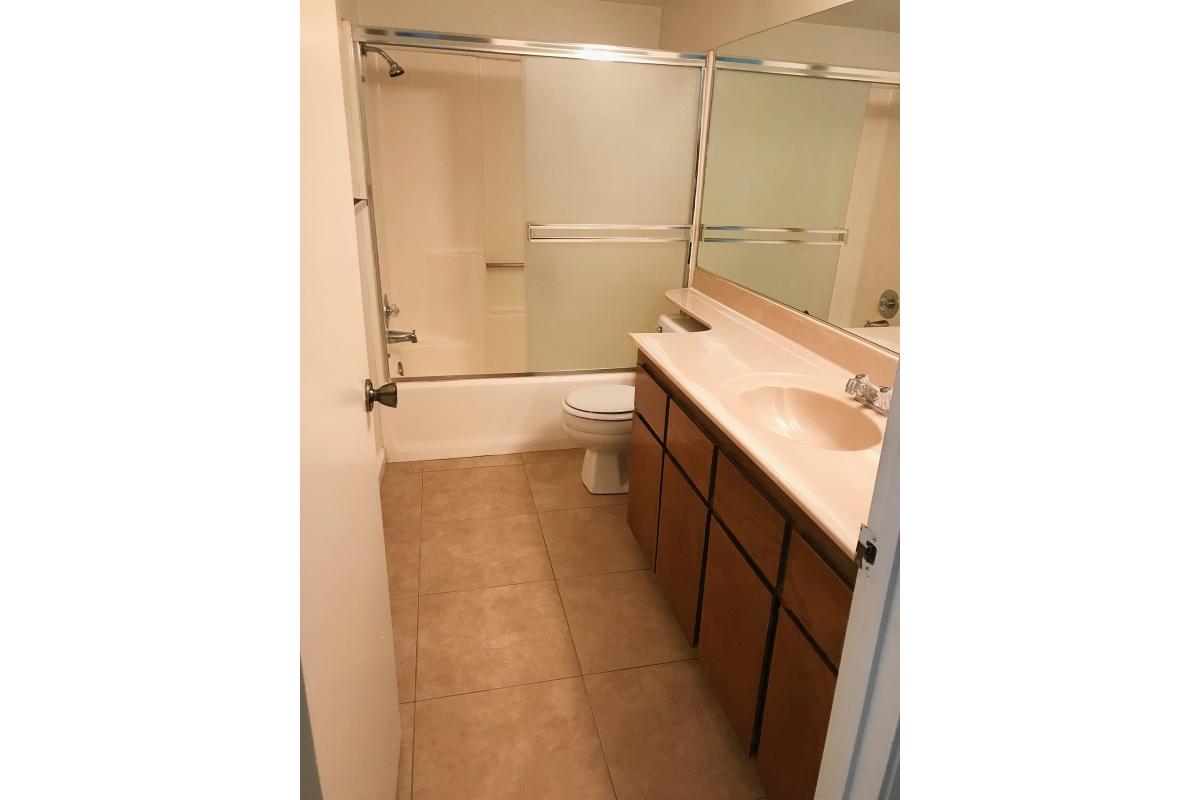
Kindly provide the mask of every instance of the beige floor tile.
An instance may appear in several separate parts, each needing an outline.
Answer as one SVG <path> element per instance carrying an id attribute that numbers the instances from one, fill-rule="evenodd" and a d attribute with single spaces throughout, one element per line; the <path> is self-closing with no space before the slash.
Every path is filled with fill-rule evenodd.
<path id="1" fill-rule="evenodd" d="M 528 514 L 423 525 L 422 530 L 419 589 L 421 594 L 500 586 L 553 579 L 554 575 L 550 565 L 536 515 Z"/>
<path id="2" fill-rule="evenodd" d="M 412 775 L 414 744 L 414 727 L 415 703 L 403 703 L 400 707 L 401 729 L 401 746 L 400 750 L 396 800 L 409 800 L 412 796 Z"/>
<path id="3" fill-rule="evenodd" d="M 584 448 L 569 448 L 565 449 L 558 449 L 522 452 L 520 455 L 524 463 L 537 463 L 552 460 L 567 458 L 575 459 L 581 463 L 584 453 Z"/>
<path id="4" fill-rule="evenodd" d="M 602 750 L 581 680 L 574 678 L 419 702 L 416 707 L 413 800 L 611 800 L 613 794 Z"/>
<path id="5" fill-rule="evenodd" d="M 415 700 L 416 654 L 418 619 L 418 601 L 415 597 L 391 597 L 391 606 L 394 650 L 397 674 L 397 683 L 399 702 L 406 703 Z"/>
<path id="6" fill-rule="evenodd" d="M 533 513 L 534 508 L 524 469 L 520 464 L 439 471 L 423 473 L 422 509 L 422 523 L 433 523 L 498 516 Z"/>
<path id="7" fill-rule="evenodd" d="M 648 568 L 647 563 L 626 521 L 627 505 L 620 505 L 586 509 L 575 509 L 538 514 L 542 530 L 556 578 L 592 575 Z"/>
<path id="8" fill-rule="evenodd" d="M 422 477 L 418 472 L 405 474 L 385 474 L 380 487 L 383 527 L 388 528 L 401 528 L 419 524 L 422 497 L 421 493 Z"/>
<path id="9" fill-rule="evenodd" d="M 415 596 L 418 591 L 419 565 L 421 546 L 421 536 L 419 526 L 410 526 L 402 528 L 385 528 L 383 533 L 389 585 L 389 593 L 393 596 Z"/>
<path id="10" fill-rule="evenodd" d="M 688 661 L 587 676 L 585 681 L 617 795 L 621 798 L 655 800 L 754 800 L 766 794 L 756 780 L 753 763 L 741 750 L 730 726 L 696 661 Z"/>
<path id="11" fill-rule="evenodd" d="M 554 581 L 422 596 L 419 600 L 420 621 L 417 652 L 417 698 L 423 699 L 580 675 L 579 667 Z"/>
<path id="12" fill-rule="evenodd" d="M 558 582 L 572 635 L 584 674 L 660 663 L 694 657 L 694 652 L 679 627 L 668 605 L 659 591 L 649 570 L 564 579 Z"/>
<path id="13" fill-rule="evenodd" d="M 580 473 L 582 462 L 582 452 L 578 458 L 561 458 L 524 464 L 536 508 L 538 512 L 623 504 L 627 502 L 628 494 L 593 495 L 583 485 Z"/>
<path id="14" fill-rule="evenodd" d="M 416 473 L 422 471 L 422 461 L 407 461 L 405 462 L 387 462 L 385 466 L 385 475 Z"/>
<path id="15" fill-rule="evenodd" d="M 423 461 L 422 470 L 426 472 L 452 469 L 522 464 L 521 454 L 515 454 L 491 455 Z"/>

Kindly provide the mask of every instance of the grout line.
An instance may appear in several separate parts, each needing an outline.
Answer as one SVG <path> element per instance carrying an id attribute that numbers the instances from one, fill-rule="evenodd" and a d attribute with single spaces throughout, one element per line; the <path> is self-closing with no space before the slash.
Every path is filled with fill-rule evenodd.
<path id="1" fill-rule="evenodd" d="M 521 586 L 528 586 L 532 585 L 556 582 L 554 578 L 544 578 L 540 579 L 527 581 L 520 581 L 511 583 L 446 590 L 419 595 L 419 597 L 434 597 L 462 593 Z"/>
<path id="2" fill-rule="evenodd" d="M 607 753 L 605 749 L 603 739 L 600 733 L 595 711 L 586 682 L 583 677 L 582 663 L 578 652 L 578 648 L 571 623 L 566 611 L 556 573 L 553 569 L 553 561 L 551 560 L 552 573 L 556 575 L 555 582 L 555 590 L 560 602 L 560 606 L 572 645 L 580 675 L 579 679 L 584 691 L 585 699 L 597 739 L 601 746 L 601 752 L 613 797 L 618 797 Z M 550 556 L 540 515 L 538 515 L 538 526 L 546 553 L 547 559 L 550 560 Z M 526 476 L 528 482 L 528 473 L 526 465 Z"/>

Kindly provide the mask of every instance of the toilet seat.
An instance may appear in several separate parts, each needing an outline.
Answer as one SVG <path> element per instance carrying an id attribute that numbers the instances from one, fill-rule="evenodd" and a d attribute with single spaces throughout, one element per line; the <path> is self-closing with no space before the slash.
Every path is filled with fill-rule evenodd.
<path id="1" fill-rule="evenodd" d="M 623 421 L 632 419 L 634 395 L 634 387 L 630 385 L 598 385 L 577 389 L 569 393 L 563 400 L 562 408 L 565 413 L 578 418 L 605 421 Z"/>

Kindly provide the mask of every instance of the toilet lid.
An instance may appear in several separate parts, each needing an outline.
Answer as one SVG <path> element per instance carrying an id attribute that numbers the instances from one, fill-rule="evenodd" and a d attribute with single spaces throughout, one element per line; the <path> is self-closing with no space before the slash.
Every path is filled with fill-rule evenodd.
<path id="1" fill-rule="evenodd" d="M 634 387 L 629 385 L 597 385 L 574 390 L 567 395 L 564 401 L 564 408 L 573 411 L 619 418 L 627 418 L 633 410 L 634 394 Z"/>

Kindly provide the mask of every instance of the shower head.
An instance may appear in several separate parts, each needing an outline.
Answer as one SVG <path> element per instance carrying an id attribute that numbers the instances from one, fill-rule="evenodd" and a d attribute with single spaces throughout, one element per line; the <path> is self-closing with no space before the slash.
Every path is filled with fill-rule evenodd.
<path id="1" fill-rule="evenodd" d="M 388 75 L 393 78 L 401 76 L 405 74 L 405 70 L 397 63 L 381 48 L 364 44 L 361 51 L 364 55 L 369 52 L 373 52 L 379 54 L 389 65 Z"/>

